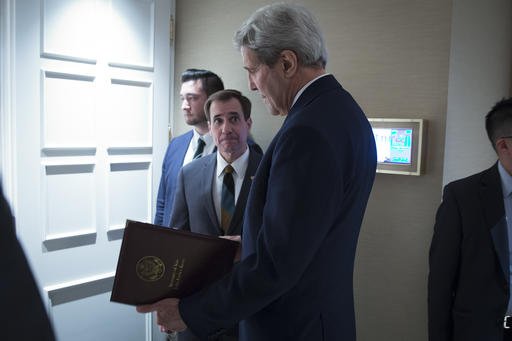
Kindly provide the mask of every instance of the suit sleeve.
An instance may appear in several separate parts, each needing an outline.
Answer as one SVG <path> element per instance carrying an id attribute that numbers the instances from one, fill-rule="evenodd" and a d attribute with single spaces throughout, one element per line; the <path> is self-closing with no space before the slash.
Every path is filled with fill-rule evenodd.
<path id="1" fill-rule="evenodd" d="M 189 212 L 187 203 L 185 187 L 185 176 L 182 168 L 178 176 L 178 182 L 176 188 L 175 196 L 172 211 L 170 221 L 170 227 L 176 228 L 184 230 L 190 230 Z"/>
<path id="2" fill-rule="evenodd" d="M 282 134 L 273 152 L 273 162 L 265 189 L 252 189 L 256 191 L 266 190 L 264 201 L 263 218 L 255 246 L 256 252 L 247 256 L 235 266 L 233 271 L 222 280 L 192 296 L 181 300 L 180 311 L 185 322 L 196 335 L 206 338 L 222 328 L 227 328 L 239 321 L 263 309 L 295 286 L 321 246 L 323 241 L 327 236 L 343 200 L 343 174 L 337 159 L 332 157 L 333 152 L 319 133 L 308 127 L 297 127 Z"/>
<path id="3" fill-rule="evenodd" d="M 457 285 L 459 264 L 460 260 L 460 249 L 462 234 L 462 225 L 460 215 L 460 209 L 455 195 L 449 184 L 445 188 L 443 196 L 443 200 L 437 212 L 433 237 L 430 249 L 429 260 L 428 299 L 428 319 L 429 341 L 448 341 L 452 339 L 453 329 L 452 311 L 454 298 L 455 289 Z"/>

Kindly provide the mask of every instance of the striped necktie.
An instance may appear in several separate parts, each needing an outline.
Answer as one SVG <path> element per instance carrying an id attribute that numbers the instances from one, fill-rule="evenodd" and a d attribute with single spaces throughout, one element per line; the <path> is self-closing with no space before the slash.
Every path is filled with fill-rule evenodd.
<path id="1" fill-rule="evenodd" d="M 227 232 L 234 212 L 235 206 L 235 189 L 234 182 L 232 174 L 234 170 L 232 166 L 228 164 L 224 169 L 224 173 L 222 189 L 221 200 L 221 227 L 226 234 Z"/>

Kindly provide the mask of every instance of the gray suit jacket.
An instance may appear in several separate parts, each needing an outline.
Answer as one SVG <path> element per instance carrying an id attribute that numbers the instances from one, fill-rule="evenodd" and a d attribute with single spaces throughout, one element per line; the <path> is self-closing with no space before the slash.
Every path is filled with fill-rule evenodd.
<path id="1" fill-rule="evenodd" d="M 223 235 L 224 233 L 220 227 L 219 220 L 216 213 L 212 193 L 216 167 L 216 152 L 194 161 L 182 168 L 179 175 L 173 207 L 171 215 L 170 226 L 176 228 L 211 235 Z M 244 212 L 248 195 L 252 180 L 262 156 L 251 149 L 249 156 L 249 162 L 230 226 L 226 234 L 231 235 L 240 235 L 242 230 Z"/>
<path id="2" fill-rule="evenodd" d="M 188 164 L 181 169 L 178 179 L 170 223 L 170 227 L 211 235 L 223 235 L 225 231 L 221 229 L 215 209 L 212 192 L 216 170 L 217 153 L 212 153 Z M 262 156 L 261 154 L 250 148 L 249 161 L 230 226 L 227 232 L 228 235 L 241 235 L 245 208 L 252 180 Z M 220 341 L 238 339 L 238 328 L 234 327 L 216 339 Z M 200 340 L 189 331 L 179 333 L 178 341 L 193 341 Z"/>

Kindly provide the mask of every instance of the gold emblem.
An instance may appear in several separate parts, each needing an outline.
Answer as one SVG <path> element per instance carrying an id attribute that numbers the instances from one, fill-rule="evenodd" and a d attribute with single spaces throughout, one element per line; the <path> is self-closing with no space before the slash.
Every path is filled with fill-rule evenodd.
<path id="1" fill-rule="evenodd" d="M 159 258 L 155 256 L 145 256 L 138 261 L 136 265 L 136 273 L 139 278 L 145 281 L 151 282 L 156 281 L 163 277 L 165 270 L 165 265 L 163 261 Z"/>

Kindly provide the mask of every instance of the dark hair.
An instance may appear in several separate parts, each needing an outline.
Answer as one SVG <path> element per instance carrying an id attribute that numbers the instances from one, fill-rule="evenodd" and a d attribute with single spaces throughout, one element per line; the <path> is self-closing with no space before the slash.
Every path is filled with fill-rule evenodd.
<path id="1" fill-rule="evenodd" d="M 512 136 L 512 97 L 507 99 L 503 99 L 494 105 L 490 112 L 486 115 L 486 119 L 485 124 L 487 133 L 490 140 L 494 149 L 495 147 L 496 141 L 500 138 L 507 136 Z"/>
<path id="2" fill-rule="evenodd" d="M 250 118 L 251 112 L 251 102 L 247 97 L 243 96 L 241 92 L 237 90 L 231 89 L 225 89 L 227 90 L 222 90 L 215 93 L 210 96 L 205 103 L 204 109 L 207 121 L 210 121 L 210 107 L 213 101 L 220 101 L 224 102 L 229 100 L 233 98 L 237 99 L 241 105 L 244 117 L 246 121 Z"/>
<path id="3" fill-rule="evenodd" d="M 192 80 L 201 80 L 202 88 L 205 92 L 207 96 L 209 96 L 214 93 L 220 90 L 224 90 L 224 85 L 220 77 L 216 74 L 208 70 L 190 68 L 185 70 L 181 75 L 181 82 L 183 83 Z"/>

